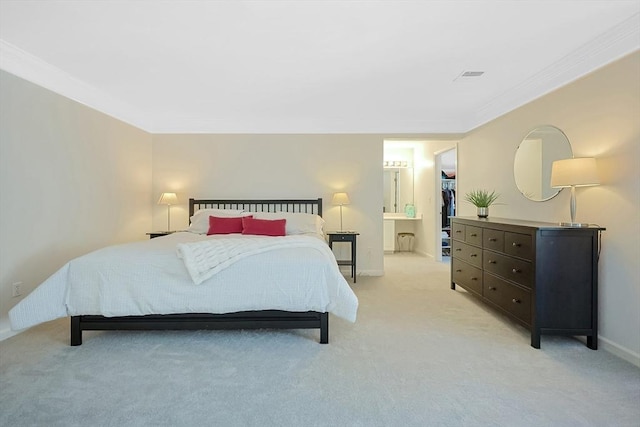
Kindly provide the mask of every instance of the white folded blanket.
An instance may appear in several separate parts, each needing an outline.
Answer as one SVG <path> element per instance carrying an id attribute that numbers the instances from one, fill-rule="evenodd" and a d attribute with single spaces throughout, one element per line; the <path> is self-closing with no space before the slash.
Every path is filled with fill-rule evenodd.
<path id="1" fill-rule="evenodd" d="M 177 248 L 178 257 L 182 259 L 194 283 L 200 284 L 222 270 L 243 259 L 256 254 L 268 251 L 285 248 L 307 247 L 316 249 L 326 254 L 328 250 L 326 243 L 319 239 L 302 236 L 287 236 L 277 237 L 253 236 L 248 236 L 210 239 L 191 243 L 178 243 Z"/>

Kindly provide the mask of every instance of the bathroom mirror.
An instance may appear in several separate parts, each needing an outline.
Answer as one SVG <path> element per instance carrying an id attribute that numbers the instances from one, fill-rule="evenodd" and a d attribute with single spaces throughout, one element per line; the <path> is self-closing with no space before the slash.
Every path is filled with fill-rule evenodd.
<path id="1" fill-rule="evenodd" d="M 520 192 L 527 198 L 534 201 L 546 201 L 557 195 L 561 189 L 555 189 L 550 186 L 551 169 L 553 161 L 572 157 L 572 150 L 568 139 L 562 131 L 554 126 L 547 125 L 538 127 L 530 131 L 521 142 L 515 154 L 514 165 L 514 176 L 516 185 Z"/>
<path id="2" fill-rule="evenodd" d="M 384 192 L 384 202 L 383 213 L 403 213 L 406 204 L 413 204 L 413 187 L 414 183 L 413 178 L 413 168 L 408 167 L 406 168 L 384 168 L 383 178 Z"/>

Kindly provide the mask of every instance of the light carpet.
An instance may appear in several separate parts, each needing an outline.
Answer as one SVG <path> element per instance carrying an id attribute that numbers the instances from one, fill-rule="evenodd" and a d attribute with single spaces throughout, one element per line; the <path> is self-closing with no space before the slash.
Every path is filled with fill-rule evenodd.
<path id="1" fill-rule="evenodd" d="M 449 289 L 449 266 L 412 254 L 398 254 L 385 257 L 385 277 L 359 277 L 354 289 L 361 303 L 355 325 L 331 316 L 329 345 L 319 345 L 317 331 L 234 331 L 86 332 L 82 347 L 69 347 L 68 319 L 49 322 L 0 343 L 0 426 L 537 426 L 640 426 L 640 369 L 604 351 L 592 351 L 576 338 L 543 336 L 540 351 L 529 346 L 529 332 L 462 291 Z"/>

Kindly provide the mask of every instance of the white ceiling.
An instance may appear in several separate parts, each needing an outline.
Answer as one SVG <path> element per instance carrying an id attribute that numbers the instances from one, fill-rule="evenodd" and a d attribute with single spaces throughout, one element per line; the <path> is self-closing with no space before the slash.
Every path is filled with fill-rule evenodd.
<path id="1" fill-rule="evenodd" d="M 640 0 L 472 1 L 151 1 L 26 1 L 0 0 L 0 68 L 151 132 L 266 133 L 457 133 L 468 131 L 616 59 L 640 48 Z M 485 71 L 480 78 L 457 78 L 464 71 Z"/>

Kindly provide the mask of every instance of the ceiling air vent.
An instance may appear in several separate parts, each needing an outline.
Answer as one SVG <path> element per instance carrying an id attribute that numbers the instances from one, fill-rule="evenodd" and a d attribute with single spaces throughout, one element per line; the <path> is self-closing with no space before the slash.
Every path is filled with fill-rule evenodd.
<path id="1" fill-rule="evenodd" d="M 462 73 L 457 76 L 454 80 L 455 81 L 461 80 L 465 80 L 479 77 L 483 75 L 485 71 L 463 71 Z"/>

